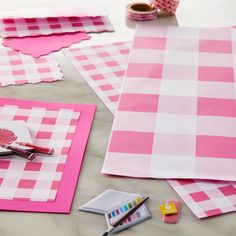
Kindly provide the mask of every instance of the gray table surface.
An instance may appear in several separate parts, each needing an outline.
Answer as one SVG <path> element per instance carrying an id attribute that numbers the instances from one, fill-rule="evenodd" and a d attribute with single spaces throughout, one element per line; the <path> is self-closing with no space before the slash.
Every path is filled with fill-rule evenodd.
<path id="1" fill-rule="evenodd" d="M 97 110 L 87 148 L 72 207 L 71 213 L 67 215 L 59 214 L 35 213 L 7 212 L 0 212 L 0 236 L 40 236 L 45 235 L 68 236 L 82 236 L 101 235 L 106 227 L 104 216 L 77 211 L 78 207 L 93 197 L 107 189 L 110 188 L 131 192 L 141 193 L 151 197 L 149 204 L 153 217 L 149 220 L 119 234 L 123 236 L 130 235 L 140 236 L 147 235 L 154 236 L 163 235 L 168 236 L 172 235 L 191 236 L 205 235 L 224 236 L 236 235 L 236 214 L 231 213 L 220 216 L 202 220 L 197 219 L 184 203 L 180 222 L 176 225 L 162 224 L 161 217 L 157 206 L 162 203 L 167 199 L 173 198 L 180 199 L 174 191 L 164 180 L 157 180 L 137 179 L 105 176 L 100 173 L 104 157 L 113 120 L 113 116 L 111 113 L 82 78 L 63 54 L 60 52 L 56 54 L 60 61 L 65 80 L 63 81 L 51 83 L 42 83 L 34 85 L 12 86 L 0 88 L 0 96 L 15 98 L 19 98 L 54 102 L 81 103 L 91 103 L 97 105 Z M 225 26 L 236 25 L 236 0 L 181 0 L 180 4 L 176 17 L 163 17 L 149 24 L 212 27 L 221 27 Z M 118 0 L 114 1 L 108 0 L 97 0 L 96 3 L 100 3 L 106 7 L 110 15 L 110 18 L 116 30 L 114 33 L 105 33 L 98 35 L 93 35 L 92 39 L 82 43 L 73 47 L 105 43 L 132 39 L 135 25 L 135 22 L 130 22 L 125 19 L 125 6 L 132 1 Z M 72 2 L 86 3 L 94 3 L 90 0 L 23 0 L 19 1 L 15 0 L 1 0 L 0 10 L 42 7 L 48 7 L 56 5 L 67 6 Z"/>

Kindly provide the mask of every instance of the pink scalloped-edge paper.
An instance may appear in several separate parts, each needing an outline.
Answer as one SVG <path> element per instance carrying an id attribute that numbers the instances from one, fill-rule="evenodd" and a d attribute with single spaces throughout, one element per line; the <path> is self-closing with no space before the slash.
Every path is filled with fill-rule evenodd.
<path id="1" fill-rule="evenodd" d="M 68 47 L 75 43 L 78 43 L 84 40 L 87 40 L 91 38 L 88 34 L 79 32 L 80 33 L 70 33 L 62 34 L 46 35 L 33 37 L 13 38 L 7 38 L 1 43 L 5 46 L 21 52 L 21 53 L 29 55 L 35 58 L 60 50 L 60 49 Z"/>
<path id="2" fill-rule="evenodd" d="M 0 18 L 3 19 L 19 19 L 23 18 L 26 19 L 30 19 L 52 17 L 92 17 L 103 16 L 107 15 L 107 14 L 106 10 L 102 7 L 98 5 L 94 4 L 92 5 L 70 4 L 70 7 L 50 8 L 38 8 L 24 9 L 5 11 L 0 11 Z"/>

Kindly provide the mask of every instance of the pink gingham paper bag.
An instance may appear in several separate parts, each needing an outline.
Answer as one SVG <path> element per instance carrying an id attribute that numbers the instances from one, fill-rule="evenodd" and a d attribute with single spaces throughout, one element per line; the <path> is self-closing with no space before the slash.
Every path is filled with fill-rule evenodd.
<path id="1" fill-rule="evenodd" d="M 114 120 L 113 127 L 103 168 L 102 173 L 141 177 L 168 178 L 191 178 L 225 180 L 236 180 L 236 174 L 234 169 L 236 153 L 236 135 L 235 124 L 236 120 L 234 66 L 236 53 L 235 48 L 236 35 L 235 30 L 229 28 L 219 29 L 208 29 L 148 26 L 138 25 L 134 40 L 117 112 Z"/>
<path id="2" fill-rule="evenodd" d="M 114 113 L 117 108 L 118 102 L 113 100 L 113 105 L 109 104 L 112 102 L 108 99 L 112 92 L 112 94 L 119 97 L 120 91 L 113 89 L 115 83 L 117 86 L 117 81 L 120 81 L 120 88 L 123 78 L 122 74 L 124 74 L 127 66 L 129 52 L 131 47 L 131 42 L 119 42 L 115 43 L 81 48 L 67 49 L 63 51 L 86 81 L 107 106 Z M 191 180 L 168 180 L 168 182 L 177 193 L 185 202 L 187 205 L 198 218 L 208 217 L 234 211 L 236 210 L 235 204 L 236 194 L 236 189 L 235 182 L 219 181 Z M 99 68 L 100 78 L 105 78 L 102 80 L 93 79 L 93 68 Z M 116 66 L 111 66 L 106 63 L 108 61 L 119 62 L 119 74 Z M 113 73 L 113 76 L 106 76 L 109 69 L 109 73 Z M 106 91 L 102 88 L 109 87 Z M 126 51 L 122 50 L 126 47 Z M 103 63 L 104 67 L 100 67 Z M 116 79 L 112 77 L 117 76 Z"/>

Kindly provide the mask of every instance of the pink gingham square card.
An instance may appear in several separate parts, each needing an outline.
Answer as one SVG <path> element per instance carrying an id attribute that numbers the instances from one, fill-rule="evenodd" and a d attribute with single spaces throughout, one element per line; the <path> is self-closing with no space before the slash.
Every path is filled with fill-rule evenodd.
<path id="1" fill-rule="evenodd" d="M 35 160 L 31 162 L 16 157 L 0 160 L 0 209 L 4 210 L 21 211 L 51 212 L 62 213 L 69 213 L 77 181 L 82 163 L 83 157 L 95 110 L 95 105 L 68 104 L 39 102 L 14 99 L 0 98 L 0 121 L 24 121 L 28 127 L 32 140 L 36 145 L 54 148 L 55 152 L 54 156 L 46 156 L 38 153 Z"/>

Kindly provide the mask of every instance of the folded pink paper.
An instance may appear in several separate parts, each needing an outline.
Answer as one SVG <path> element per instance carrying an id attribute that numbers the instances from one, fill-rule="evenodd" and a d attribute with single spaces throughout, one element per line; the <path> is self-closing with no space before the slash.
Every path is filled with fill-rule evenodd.
<path id="1" fill-rule="evenodd" d="M 90 39 L 92 37 L 84 33 L 69 33 L 65 34 L 60 34 L 48 35 L 32 37 L 14 38 L 7 38 L 1 43 L 5 46 L 10 47 L 15 50 L 20 51 L 21 53 L 29 55 L 36 58 L 59 50 L 63 48 L 69 47 L 72 44 L 81 42 L 81 41 Z"/>

